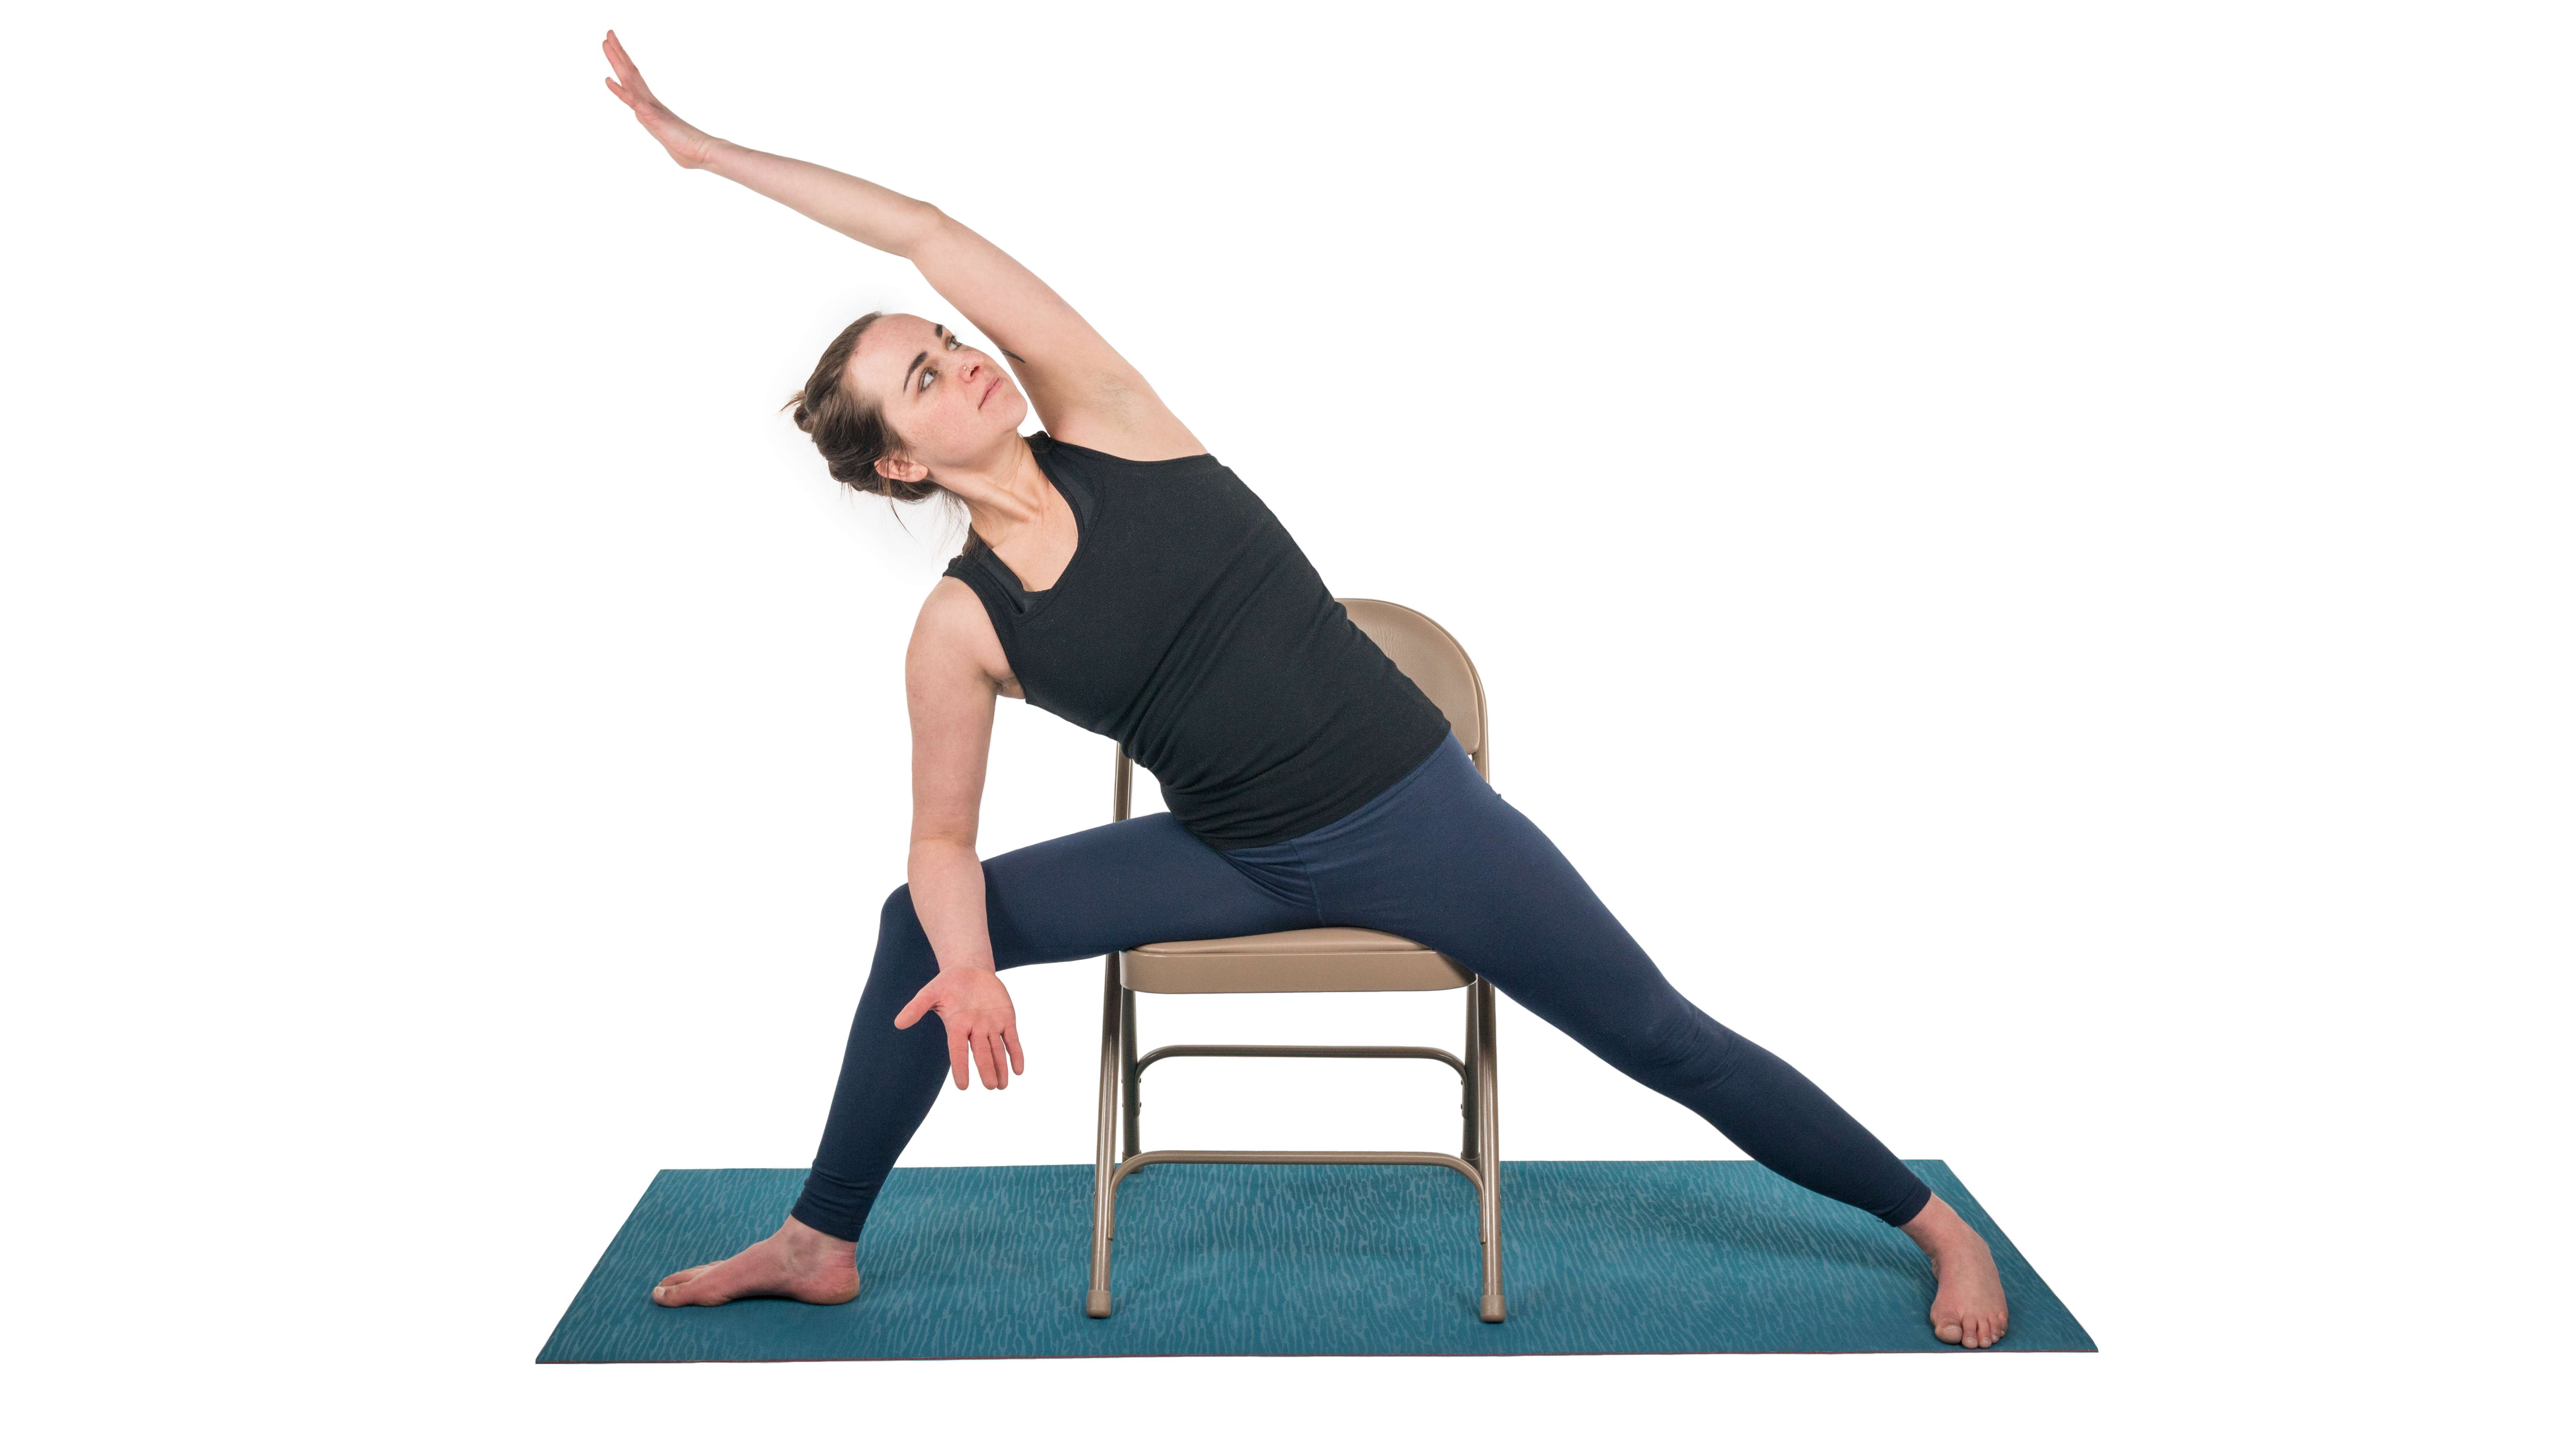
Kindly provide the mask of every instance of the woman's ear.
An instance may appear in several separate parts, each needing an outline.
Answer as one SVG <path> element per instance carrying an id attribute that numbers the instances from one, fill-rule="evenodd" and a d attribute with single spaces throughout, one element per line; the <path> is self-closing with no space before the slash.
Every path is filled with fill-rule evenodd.
<path id="1" fill-rule="evenodd" d="M 927 468 L 903 454 L 897 452 L 880 456 L 875 462 L 874 467 L 881 476 L 893 481 L 905 483 L 918 483 L 929 477 Z"/>

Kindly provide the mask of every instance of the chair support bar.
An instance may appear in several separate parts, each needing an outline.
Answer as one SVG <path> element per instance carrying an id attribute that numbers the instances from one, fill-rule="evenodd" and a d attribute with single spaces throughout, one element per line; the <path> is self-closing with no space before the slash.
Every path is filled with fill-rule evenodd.
<path id="1" fill-rule="evenodd" d="M 1181 1150 L 1160 1150 L 1136 1154 L 1117 1165 L 1110 1179 L 1111 1193 L 1130 1172 L 1157 1163 L 1278 1164 L 1301 1165 L 1336 1164 L 1413 1165 L 1445 1167 L 1462 1174 L 1482 1193 L 1483 1179 L 1477 1168 L 1459 1157 L 1441 1153 L 1391 1151 L 1335 1152 L 1328 1151 L 1294 1152 Z"/>
<path id="2" fill-rule="evenodd" d="M 1450 1066 L 1465 1081 L 1469 1075 L 1467 1066 L 1456 1056 L 1438 1048 L 1397 1046 L 1207 1045 L 1166 1045 L 1137 1058 L 1132 1069 L 1137 1075 L 1156 1061 L 1174 1057 L 1410 1059 L 1436 1060 Z"/>

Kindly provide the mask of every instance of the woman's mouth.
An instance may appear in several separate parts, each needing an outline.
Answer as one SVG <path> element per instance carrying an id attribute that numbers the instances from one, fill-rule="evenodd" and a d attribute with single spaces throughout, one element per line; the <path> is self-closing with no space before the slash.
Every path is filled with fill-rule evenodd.
<path id="1" fill-rule="evenodd" d="M 979 410 L 999 387 L 1002 379 L 997 375 L 988 386 L 978 401 Z"/>

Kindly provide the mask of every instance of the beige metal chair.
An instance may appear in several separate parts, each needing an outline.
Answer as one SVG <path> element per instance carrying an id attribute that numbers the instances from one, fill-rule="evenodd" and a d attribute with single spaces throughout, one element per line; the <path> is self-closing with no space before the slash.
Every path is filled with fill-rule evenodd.
<path id="1" fill-rule="evenodd" d="M 1085 1310 L 1094 1319 L 1112 1314 L 1111 1254 L 1118 1186 L 1131 1173 L 1156 1163 L 1385 1164 L 1446 1167 L 1465 1176 L 1477 1188 L 1483 1283 L 1478 1312 L 1485 1323 L 1503 1322 L 1497 1174 L 1499 1160 L 1493 987 L 1447 957 L 1393 935 L 1355 928 L 1331 927 L 1216 940 L 1160 943 L 1109 955 L 1105 979 L 1091 1277 Z M 1416 1058 L 1441 1061 L 1458 1071 L 1462 1082 L 1463 1145 L 1460 1155 L 1426 1152 L 1142 1151 L 1139 1133 L 1139 1078 L 1155 1062 L 1178 1057 Z M 1464 1058 L 1434 1047 L 1173 1045 L 1137 1055 L 1136 994 L 1426 991 L 1467 990 Z M 1446 715 L 1480 773 L 1489 776 L 1486 706 L 1480 679 L 1468 655 L 1444 629 L 1417 611 L 1377 600 L 1341 600 L 1351 618 Z M 1114 773 L 1113 819 L 1129 818 L 1133 766 L 1120 751 Z"/>

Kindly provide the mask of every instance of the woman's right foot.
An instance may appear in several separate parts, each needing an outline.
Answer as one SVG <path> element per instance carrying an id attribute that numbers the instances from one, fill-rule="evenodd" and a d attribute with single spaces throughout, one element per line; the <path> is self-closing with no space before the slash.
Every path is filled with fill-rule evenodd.
<path id="1" fill-rule="evenodd" d="M 842 1304 L 856 1297 L 862 1288 L 855 1262 L 855 1243 L 821 1233 L 790 1216 L 775 1235 L 729 1258 L 671 1274 L 652 1290 L 652 1300 L 663 1307 L 713 1306 L 748 1297 L 781 1297 L 814 1304 Z"/>
<path id="2" fill-rule="evenodd" d="M 1934 1334 L 1942 1342 L 1977 1349 L 1989 1348 L 2003 1337 L 2008 1325 L 2008 1311 L 2000 1278 L 1987 1243 L 1936 1194 L 1902 1229 L 1933 1262 L 1939 1286 L 1929 1314 Z"/>

